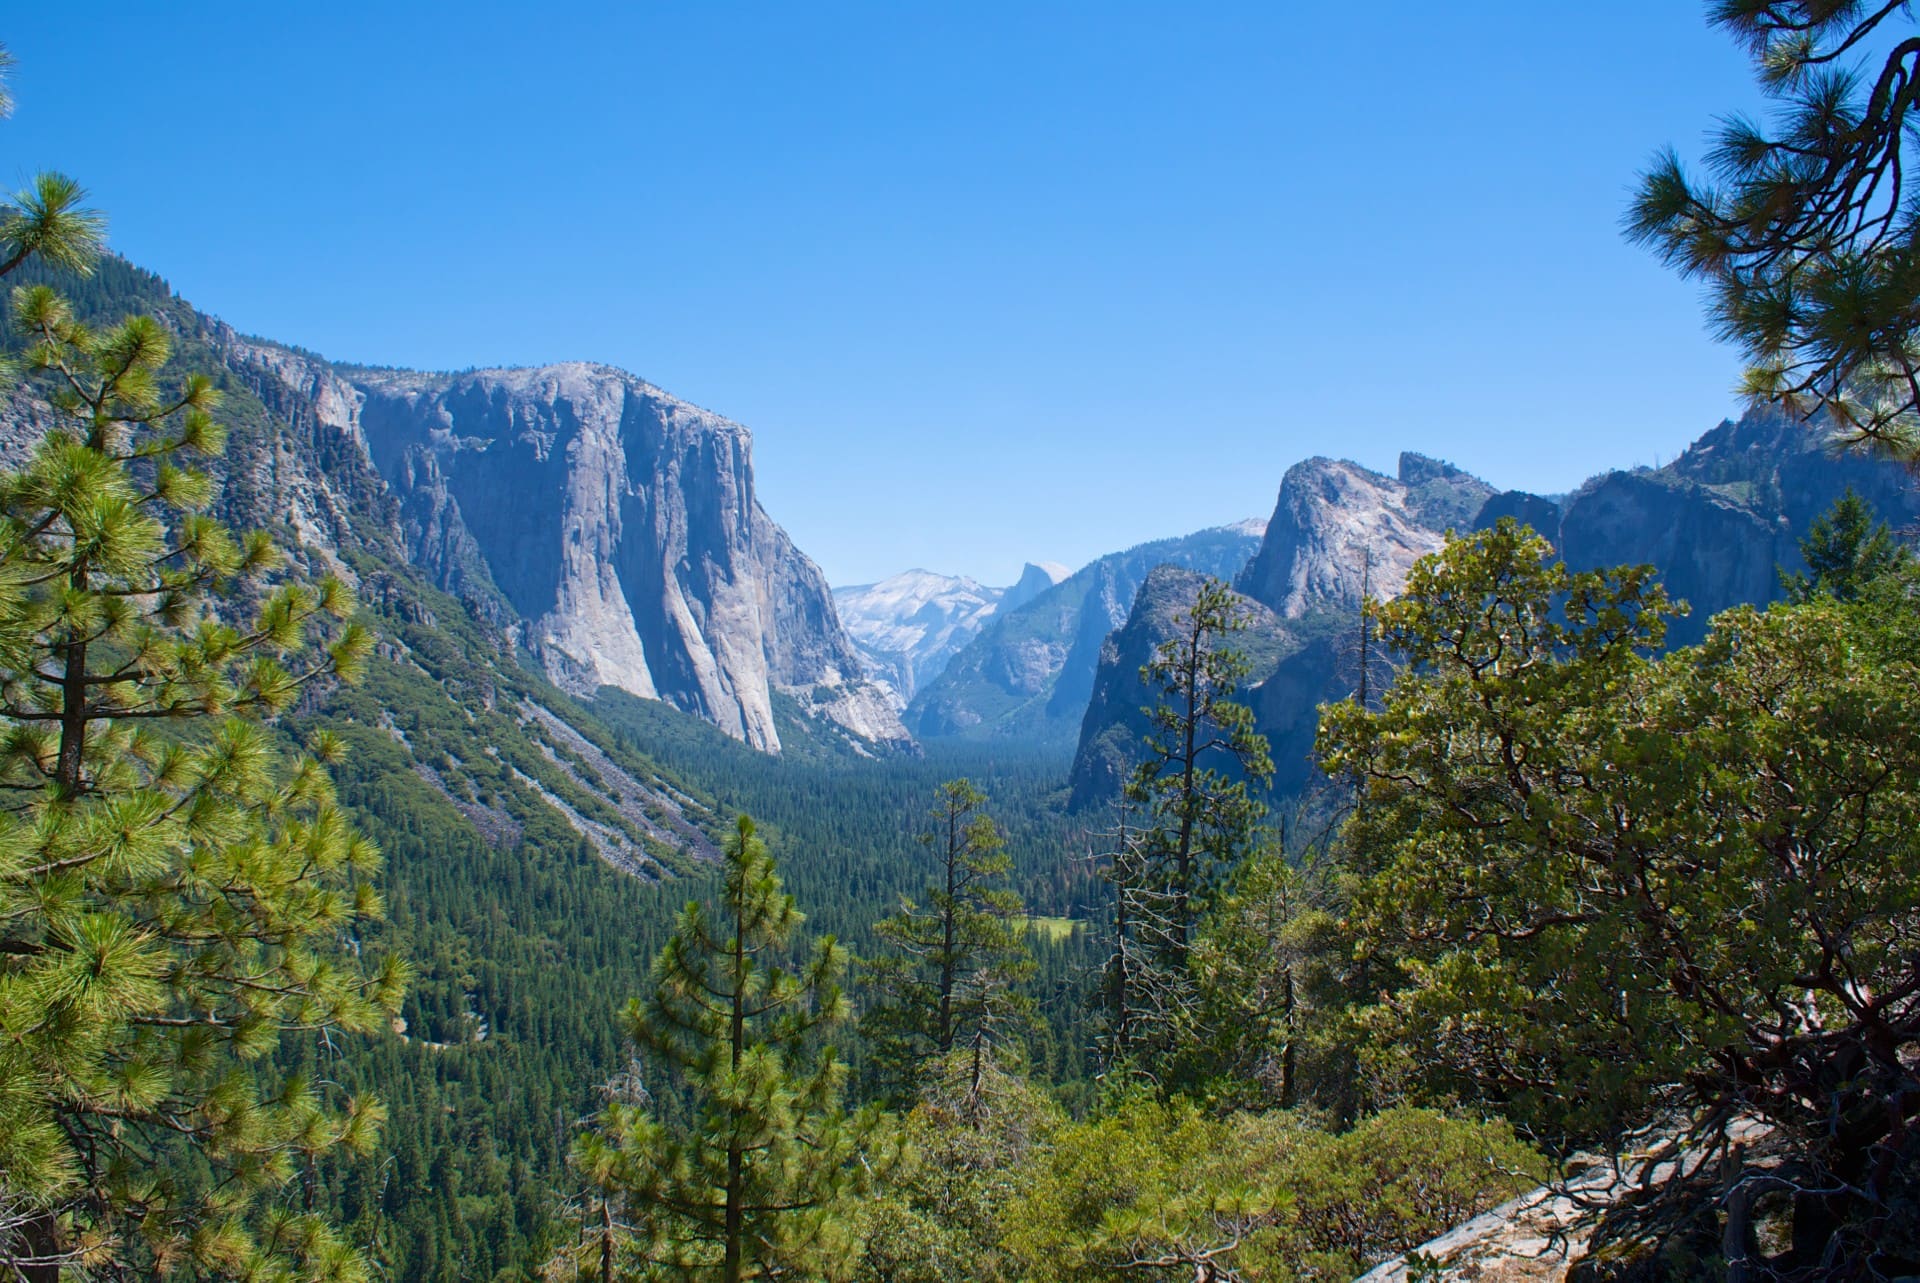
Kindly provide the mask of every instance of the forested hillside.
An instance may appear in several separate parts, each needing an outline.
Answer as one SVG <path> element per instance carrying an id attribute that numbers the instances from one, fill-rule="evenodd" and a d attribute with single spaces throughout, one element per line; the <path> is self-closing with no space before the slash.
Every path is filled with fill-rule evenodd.
<path id="1" fill-rule="evenodd" d="M 1012 590 L 917 571 L 846 592 L 851 634 L 819 569 L 759 504 L 748 429 L 612 366 L 582 361 L 441 373 L 347 364 L 236 331 L 105 246 L 103 222 L 73 180 L 43 172 L 0 210 L 0 1269 L 23 1283 L 249 1280 L 253 1283 L 746 1283 L 1075 1283 L 1529 1277 L 1648 1282 L 1920 1278 L 1920 328 L 1915 203 L 1902 195 L 1920 43 L 1904 6 L 1725 3 L 1711 11 L 1753 59 L 1785 134 L 1730 119 L 1703 184 L 1670 157 L 1643 174 L 1627 233 L 1709 287 L 1718 331 L 1745 350 L 1750 406 L 1664 466 L 1607 472 L 1561 496 L 1506 491 L 1426 454 L 1402 453 L 1394 475 L 1318 455 L 1284 472 L 1272 516 L 1026 574 Z M 1562 1221 L 1525 1260 L 1472 1259 L 1441 1234 L 1528 1196 Z"/>

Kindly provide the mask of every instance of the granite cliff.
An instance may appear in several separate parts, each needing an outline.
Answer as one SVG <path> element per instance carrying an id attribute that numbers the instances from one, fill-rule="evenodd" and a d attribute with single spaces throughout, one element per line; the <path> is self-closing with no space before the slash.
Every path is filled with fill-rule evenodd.
<path id="1" fill-rule="evenodd" d="M 1603 473 L 1560 501 L 1514 491 L 1491 501 L 1475 525 L 1490 525 L 1499 516 L 1512 512 L 1548 536 L 1575 570 L 1624 563 L 1655 564 L 1669 593 L 1689 603 L 1690 616 L 1674 621 L 1668 636 L 1677 645 L 1699 640 L 1713 614 L 1739 603 L 1765 604 L 1779 596 L 1778 569 L 1800 567 L 1799 541 L 1811 523 L 1850 486 L 1873 506 L 1880 519 L 1908 532 L 1920 521 L 1920 497 L 1905 470 L 1882 459 L 1840 448 L 1829 429 L 1807 425 L 1772 409 L 1758 409 L 1712 428 L 1666 467 Z"/>
<path id="2" fill-rule="evenodd" d="M 287 345 L 244 335 L 177 298 L 159 279 L 119 260 L 107 260 L 92 282 L 62 284 L 110 317 L 139 309 L 160 317 L 175 334 L 181 367 L 208 370 L 229 393 L 222 417 L 234 428 L 227 456 L 216 464 L 219 515 L 237 524 L 275 530 L 303 568 L 358 577 L 368 564 L 411 567 L 457 600 L 497 639 L 502 663 L 524 654 L 561 690 L 584 697 L 609 686 L 681 707 L 766 752 L 781 748 L 775 707 L 833 726 L 856 751 L 912 748 L 886 690 L 867 678 L 822 574 L 761 507 L 755 495 L 750 432 L 613 367 L 583 363 L 439 374 L 343 365 Z M 18 396 L 0 417 L 0 450 L 24 448 L 45 424 L 28 397 Z"/>
<path id="3" fill-rule="evenodd" d="M 1273 750 L 1276 795 L 1296 794 L 1316 777 L 1311 758 L 1319 704 L 1353 695 L 1359 682 L 1358 608 L 1364 594 L 1385 598 L 1400 592 L 1413 561 L 1443 545 L 1446 530 L 1480 530 L 1509 515 L 1545 534 L 1574 569 L 1641 563 L 1655 565 L 1668 591 L 1692 608 L 1669 629 L 1670 644 L 1696 642 L 1715 613 L 1740 603 L 1767 604 L 1780 594 L 1779 572 L 1801 565 L 1797 542 L 1812 521 L 1850 486 L 1869 501 L 1882 519 L 1909 533 L 1920 523 L 1920 497 L 1899 465 L 1836 447 L 1830 433 L 1770 410 L 1756 410 L 1715 427 L 1666 467 L 1605 472 L 1563 498 L 1493 490 L 1475 477 L 1423 455 L 1403 454 L 1394 478 L 1342 461 L 1316 457 L 1287 471 L 1262 545 L 1233 586 L 1285 624 L 1286 643 L 1266 650 L 1244 697 Z M 1076 753 L 1072 800 L 1081 807 L 1112 796 L 1124 772 L 1116 765 L 1125 749 L 1137 750 L 1141 689 L 1136 670 L 1167 632 L 1164 602 L 1141 597 L 1115 635 L 1090 697 Z M 1391 677 L 1377 653 L 1369 659 L 1374 690 Z"/>

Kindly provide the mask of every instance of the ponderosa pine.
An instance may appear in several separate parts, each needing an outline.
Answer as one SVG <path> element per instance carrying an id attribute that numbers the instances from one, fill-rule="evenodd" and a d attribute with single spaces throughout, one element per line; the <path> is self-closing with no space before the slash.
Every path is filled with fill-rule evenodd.
<path id="1" fill-rule="evenodd" d="M 359 931 L 381 913 L 378 851 L 346 823 L 322 765 L 335 747 L 324 738 L 290 761 L 261 719 L 283 712 L 314 681 L 352 678 L 370 645 L 343 584 L 292 582 L 267 536 L 236 537 L 205 513 L 214 485 L 197 465 L 222 449 L 211 382 L 169 372 L 170 333 L 145 315 L 102 330 L 83 325 L 49 287 L 16 290 L 10 318 L 25 347 L 18 398 L 51 426 L 25 467 L 0 475 L 0 1202 L 0 1255 L 28 1280 L 53 1280 L 71 1263 L 96 1278 L 211 1277 L 361 1279 L 365 1264 L 326 1221 L 284 1195 L 289 1179 L 336 1145 L 365 1151 L 376 1137 L 382 1106 L 301 1076 L 275 1077 L 263 1061 L 285 1032 L 378 1030 L 397 1008 L 406 977 L 398 961 L 361 956 Z M 33 254 L 58 263 L 85 256 L 99 227 L 70 182 L 45 178 L 0 219 L 0 250 L 9 269 Z"/>
<path id="2" fill-rule="evenodd" d="M 591 1191 L 576 1244 L 555 1263 L 562 1276 L 601 1280 L 742 1280 L 787 1277 L 831 1258 L 837 1199 L 862 1178 L 853 1159 L 869 1118 L 848 1119 L 841 1105 L 847 1066 L 820 1036 L 847 1018 L 849 1006 L 839 984 L 846 957 L 832 937 L 823 937 L 798 971 L 784 965 L 804 918 L 783 888 L 771 856 L 744 815 L 727 841 L 717 917 L 695 900 L 686 905 L 675 933 L 655 959 L 646 994 L 629 1002 L 624 1019 L 629 1037 L 692 1098 L 690 1121 L 677 1121 L 639 1092 L 614 1097 L 574 1149 L 574 1162 Z"/>

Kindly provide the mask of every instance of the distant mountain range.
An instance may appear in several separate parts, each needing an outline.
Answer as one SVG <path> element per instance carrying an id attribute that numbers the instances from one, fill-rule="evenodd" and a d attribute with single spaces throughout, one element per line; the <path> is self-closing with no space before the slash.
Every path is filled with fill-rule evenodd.
<path id="1" fill-rule="evenodd" d="M 833 594 L 843 626 L 865 660 L 868 674 L 889 687 L 903 707 L 925 681 L 937 675 L 997 612 L 1015 609 L 1069 577 L 1069 568 L 1052 562 L 1026 563 L 1016 584 L 1002 588 L 988 587 L 971 578 L 942 575 L 922 569 L 910 570 L 872 584 L 835 588 Z"/>
<path id="2" fill-rule="evenodd" d="M 145 310 L 174 332 L 181 368 L 211 372 L 224 391 L 233 444 L 216 469 L 222 518 L 275 532 L 303 571 L 340 573 L 358 586 L 385 638 L 378 661 L 455 743 L 418 743 L 400 723 L 376 728 L 406 752 L 417 773 L 481 830 L 521 828 L 544 806 L 623 868 L 659 869 L 706 841 L 707 824 L 669 783 L 620 758 L 591 701 L 610 688 L 681 710 L 760 750 L 877 754 L 918 751 L 914 738 L 1001 742 L 1075 753 L 1073 797 L 1084 804 L 1109 796 L 1139 743 L 1139 670 L 1196 574 L 1229 579 L 1254 607 L 1262 669 L 1247 696 L 1274 748 L 1282 790 L 1307 782 L 1316 705 L 1352 691 L 1358 602 L 1399 592 L 1412 561 L 1440 547 L 1447 529 L 1472 530 L 1510 513 L 1544 531 L 1574 567 L 1649 561 L 1695 612 L 1670 631 L 1676 644 L 1701 637 L 1712 612 L 1777 594 L 1776 566 L 1797 564 L 1797 537 L 1850 484 L 1898 527 L 1920 522 L 1920 496 L 1899 466 L 1833 451 L 1817 431 L 1768 411 L 1721 424 L 1666 467 L 1605 473 L 1564 497 L 1505 492 L 1439 460 L 1408 452 L 1390 477 L 1339 459 L 1311 458 L 1286 472 L 1271 515 L 1117 551 L 1075 571 L 1033 563 L 1006 589 L 919 570 L 835 591 L 757 501 L 749 430 L 611 366 L 582 363 L 444 374 L 347 365 L 237 331 L 180 300 L 156 276 L 111 259 L 92 280 L 59 282 L 95 320 Z M 45 406 L 17 390 L 0 398 L 0 456 L 18 457 L 49 422 Z"/>

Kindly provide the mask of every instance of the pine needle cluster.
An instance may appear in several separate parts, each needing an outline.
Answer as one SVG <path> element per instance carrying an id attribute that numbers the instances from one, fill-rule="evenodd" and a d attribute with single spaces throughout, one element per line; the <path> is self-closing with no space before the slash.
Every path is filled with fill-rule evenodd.
<path id="1" fill-rule="evenodd" d="M 362 951 L 359 932 L 381 914 L 378 849 L 352 831 L 324 769 L 338 745 L 323 737 L 290 759 L 263 719 L 285 711 L 315 681 L 352 680 L 370 647 L 345 584 L 291 582 L 265 534 L 236 535 L 207 513 L 214 486 L 203 466 L 223 448 L 211 381 L 170 374 L 171 334 L 145 315 L 100 329 L 84 324 L 51 288 L 16 289 L 9 316 L 23 347 L 15 405 L 51 424 L 25 466 L 0 474 L 0 1257 L 32 1279 L 54 1279 L 70 1265 L 95 1278 L 214 1277 L 345 1280 L 366 1277 L 365 1263 L 330 1224 L 283 1196 L 289 1180 L 336 1146 L 363 1153 L 375 1143 L 383 1107 L 301 1076 L 276 1076 L 265 1059 L 286 1032 L 378 1030 L 397 1008 L 407 979 L 403 964 Z M 32 254 L 58 265 L 85 263 L 101 227 L 69 180 L 47 175 L 0 214 L 0 275 Z"/>

